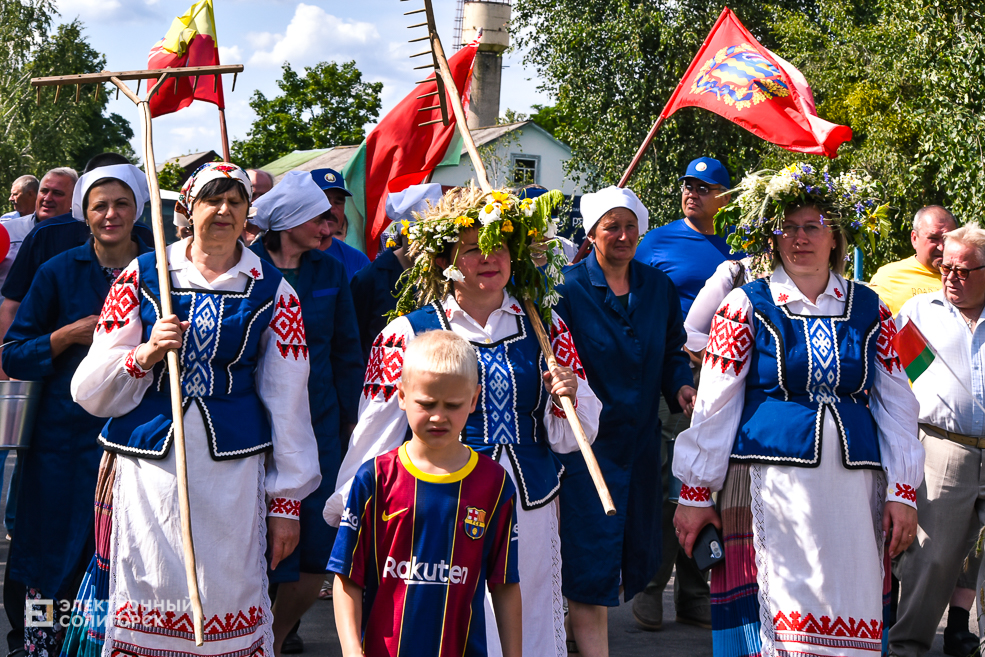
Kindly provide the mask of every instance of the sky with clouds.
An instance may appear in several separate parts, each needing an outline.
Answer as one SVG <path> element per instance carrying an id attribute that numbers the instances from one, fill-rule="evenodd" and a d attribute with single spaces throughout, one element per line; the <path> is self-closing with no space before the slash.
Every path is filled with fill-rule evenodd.
<path id="1" fill-rule="evenodd" d="M 411 70 L 419 63 L 408 56 L 420 50 L 420 44 L 409 44 L 406 40 L 424 34 L 424 29 L 409 30 L 406 26 L 419 21 L 402 13 L 423 6 L 421 0 L 306 0 L 214 0 L 221 63 L 246 65 L 238 77 L 235 92 L 230 93 L 231 76 L 226 76 L 226 115 L 230 141 L 245 137 L 255 116 L 247 103 L 256 89 L 269 97 L 276 94 L 282 64 L 288 62 L 296 71 L 323 61 L 354 61 L 366 80 L 383 82 L 381 117 L 411 91 L 421 72 Z M 165 34 L 174 18 L 186 12 L 195 0 L 57 0 L 62 22 L 80 18 L 91 46 L 106 55 L 109 70 L 132 70 L 146 67 L 148 50 Z M 188 108 L 154 120 L 155 155 L 158 161 L 178 155 L 212 149 L 222 153 L 215 105 L 196 101 Z M 500 110 L 528 112 L 532 103 L 550 104 L 549 97 L 537 91 L 538 82 L 532 70 L 524 69 L 519 52 L 505 55 Z M 456 0 L 433 0 L 438 30 L 446 49 L 450 54 Z M 122 98 L 110 102 L 110 110 L 128 118 L 137 133 L 133 143 L 136 153 L 142 154 L 135 106 Z"/>

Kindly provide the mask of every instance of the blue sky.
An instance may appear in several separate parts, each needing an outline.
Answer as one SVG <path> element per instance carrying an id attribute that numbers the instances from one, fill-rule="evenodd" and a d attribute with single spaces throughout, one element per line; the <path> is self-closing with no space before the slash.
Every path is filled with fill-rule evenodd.
<path id="1" fill-rule="evenodd" d="M 214 0 L 221 63 L 245 65 L 245 72 L 239 75 L 234 94 L 229 91 L 230 76 L 226 78 L 226 111 L 230 140 L 245 137 L 254 118 L 247 102 L 255 89 L 274 96 L 283 63 L 288 61 L 296 71 L 323 61 L 354 61 L 367 80 L 383 82 L 381 117 L 410 91 L 421 72 L 412 70 L 421 60 L 412 61 L 407 56 L 420 50 L 420 44 L 409 44 L 406 39 L 423 35 L 423 29 L 407 30 L 412 21 L 402 13 L 424 6 L 420 0 L 308 0 L 301 2 L 290 0 Z M 109 70 L 132 70 L 146 67 L 148 50 L 164 35 L 174 18 L 188 10 L 194 0 L 57 0 L 62 22 L 78 18 L 85 24 L 85 34 L 92 46 L 106 55 Z M 221 152 L 216 106 L 198 101 L 190 107 L 154 121 L 155 156 L 159 162 L 176 155 L 212 149 Z M 524 68 L 519 53 L 505 55 L 500 109 L 527 112 L 533 103 L 550 104 L 549 97 L 538 92 L 534 72 Z M 446 49 L 450 54 L 456 0 L 433 0 L 438 29 Z M 133 145 L 136 152 L 142 155 L 136 109 L 131 102 L 122 99 L 110 102 L 110 110 L 128 118 L 137 133 Z"/>

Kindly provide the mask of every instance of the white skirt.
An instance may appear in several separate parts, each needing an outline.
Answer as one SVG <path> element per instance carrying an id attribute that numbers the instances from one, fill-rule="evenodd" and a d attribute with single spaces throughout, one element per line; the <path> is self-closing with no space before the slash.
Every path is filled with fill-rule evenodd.
<path id="1" fill-rule="evenodd" d="M 535 510 L 524 510 L 517 498 L 517 524 L 519 532 L 519 543 L 517 555 L 522 605 L 522 626 L 523 654 L 541 657 L 566 657 L 567 652 L 565 639 L 563 601 L 561 590 L 561 562 L 557 497 L 548 504 Z M 485 612 L 487 647 L 487 657 L 502 657 L 502 649 L 488 588 L 485 597 Z M 517 477 L 512 465 L 504 450 L 498 463 L 505 468 L 518 490 Z"/>
<path id="2" fill-rule="evenodd" d="M 753 534 L 758 572 L 762 650 L 763 657 L 776 655 L 860 657 L 880 654 L 883 625 L 882 591 L 884 577 L 882 519 L 885 501 L 885 478 L 878 470 L 847 470 L 843 463 L 841 441 L 831 414 L 827 411 L 823 426 L 820 466 L 815 468 L 763 465 L 750 466 Z"/>
<path id="3" fill-rule="evenodd" d="M 193 403 L 185 416 L 186 448 L 191 518 L 200 593 L 204 611 L 204 646 L 196 647 L 184 564 L 173 448 L 164 460 L 136 459 L 119 454 L 117 459 L 109 578 L 109 620 L 102 657 L 121 651 L 140 657 L 184 657 L 192 655 L 231 657 L 273 656 L 273 640 L 265 558 L 266 538 L 263 454 L 235 460 L 215 461 L 210 456 L 201 415 Z"/>

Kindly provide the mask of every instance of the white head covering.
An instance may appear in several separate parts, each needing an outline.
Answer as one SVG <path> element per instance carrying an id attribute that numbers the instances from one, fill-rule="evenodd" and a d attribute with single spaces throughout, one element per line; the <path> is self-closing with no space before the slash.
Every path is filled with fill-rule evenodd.
<path id="1" fill-rule="evenodd" d="M 386 215 L 395 223 L 405 220 L 413 224 L 416 220 L 412 213 L 415 212 L 422 215 L 428 210 L 428 201 L 432 206 L 436 206 L 442 197 L 441 185 L 437 183 L 430 183 L 426 184 L 413 185 L 402 191 L 388 194 L 386 204 Z"/>
<path id="2" fill-rule="evenodd" d="M 73 194 L 72 211 L 73 218 L 80 221 L 85 221 L 83 201 L 86 194 L 93 185 L 100 180 L 109 178 L 118 180 L 129 188 L 134 195 L 137 218 L 141 214 L 150 197 L 145 174 L 135 166 L 128 164 L 118 164 L 96 168 L 85 174 L 80 178 L 75 186 Z"/>
<path id="3" fill-rule="evenodd" d="M 256 214 L 250 221 L 263 230 L 282 231 L 305 223 L 331 209 L 331 204 L 322 190 L 307 171 L 291 171 L 286 174 L 279 183 L 255 202 Z"/>
<path id="4" fill-rule="evenodd" d="M 635 214 L 638 220 L 640 234 L 645 233 L 648 227 L 649 212 L 631 189 L 611 186 L 595 192 L 583 195 L 580 204 L 584 230 L 587 235 L 598 221 L 609 211 L 615 208 L 627 208 Z"/>

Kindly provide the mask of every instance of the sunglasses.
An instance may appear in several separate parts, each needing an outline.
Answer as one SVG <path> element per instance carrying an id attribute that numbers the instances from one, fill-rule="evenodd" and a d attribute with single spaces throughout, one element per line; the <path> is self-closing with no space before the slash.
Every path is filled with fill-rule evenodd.
<path id="1" fill-rule="evenodd" d="M 720 192 L 722 188 L 717 186 L 715 188 L 705 184 L 699 184 L 695 185 L 689 182 L 684 182 L 681 187 L 682 194 L 687 193 L 697 194 L 699 196 L 706 196 L 714 192 Z"/>
<path id="2" fill-rule="evenodd" d="M 958 280 L 964 281 L 968 279 L 970 272 L 985 269 L 985 265 L 973 268 L 965 268 L 942 264 L 940 267 L 942 278 L 946 278 L 953 272 Z"/>

